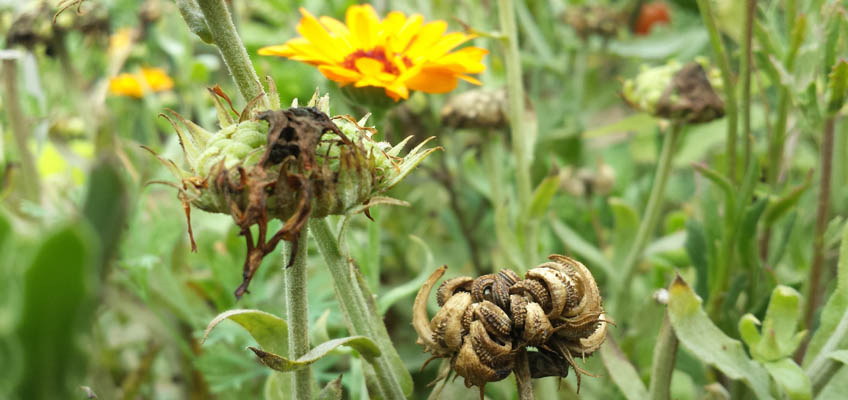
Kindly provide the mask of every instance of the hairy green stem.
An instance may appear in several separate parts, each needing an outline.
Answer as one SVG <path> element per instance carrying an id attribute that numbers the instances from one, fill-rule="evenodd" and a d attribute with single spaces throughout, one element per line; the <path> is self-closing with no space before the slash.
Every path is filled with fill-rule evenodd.
<path id="1" fill-rule="evenodd" d="M 289 328 L 288 342 L 289 350 L 289 357 L 294 360 L 310 351 L 309 334 L 309 324 L 306 257 L 307 253 L 307 228 L 300 233 L 296 246 L 289 243 L 285 242 L 287 256 L 291 254 L 292 248 L 296 247 L 296 254 L 291 266 L 283 271 L 287 320 Z M 292 372 L 293 399 L 304 399 L 308 400 L 312 398 L 312 390 L 313 376 L 311 365 Z"/>
<path id="2" fill-rule="evenodd" d="M 791 105 L 792 93 L 789 86 L 780 84 L 779 96 L 775 128 L 769 138 L 768 146 L 769 164 L 767 171 L 767 181 L 772 187 L 777 188 L 781 168 L 788 123 L 788 117 Z M 786 22 L 788 34 L 791 38 L 789 49 L 784 60 L 784 67 L 787 73 L 793 73 L 795 60 L 803 38 L 803 26 L 799 26 L 801 30 L 796 33 L 796 6 L 794 0 L 788 0 L 786 10 Z"/>
<path id="3" fill-rule="evenodd" d="M 637 264 L 642 255 L 643 251 L 654 231 L 663 204 L 665 188 L 670 173 L 674 151 L 683 125 L 679 123 L 674 123 L 669 131 L 665 135 L 661 152 L 645 211 L 640 222 L 635 238 L 622 266 L 624 280 L 619 281 L 620 293 L 619 306 L 626 305 L 629 301 L 630 293 L 630 284 L 635 274 Z"/>
<path id="4" fill-rule="evenodd" d="M 40 202 L 40 193 L 39 178 L 34 158 L 27 143 L 30 135 L 21 107 L 18 86 L 19 82 L 17 60 L 10 56 L 2 60 L 3 86 L 3 101 L 11 127 L 21 164 L 21 172 L 20 183 L 23 190 L 22 194 L 25 199 L 36 203 Z"/>
<path id="5" fill-rule="evenodd" d="M 204 16 L 213 40 L 220 52 L 243 97 L 248 102 L 260 96 L 265 94 L 251 61 L 234 25 L 229 11 L 224 0 L 198 0 L 198 5 Z M 267 97 L 260 101 L 267 103 Z"/>
<path id="6" fill-rule="evenodd" d="M 670 399 L 670 388 L 672 376 L 676 359 L 676 355 L 679 343 L 671 325 L 667 311 L 666 313 L 659 332 L 659 336 L 655 345 L 654 350 L 651 379 L 649 388 L 650 398 L 654 400 L 666 400 Z"/>
<path id="7" fill-rule="evenodd" d="M 381 351 L 381 355 L 375 358 L 372 365 L 376 377 L 373 389 L 369 384 L 369 389 L 377 390 L 381 393 L 372 393 L 372 397 L 380 397 L 388 399 L 405 399 L 404 386 L 411 386 L 411 378 L 393 345 L 377 308 L 373 297 L 359 272 L 342 253 L 337 239 L 326 218 L 309 220 L 309 227 L 332 277 L 336 296 L 348 328 L 351 334 L 369 337 L 375 342 Z"/>
<path id="8" fill-rule="evenodd" d="M 820 169 L 820 180 L 814 241 L 813 242 L 813 262 L 809 274 L 808 282 L 807 301 L 805 308 L 804 319 L 805 325 L 808 329 L 812 327 L 813 319 L 821 299 L 821 278 L 824 261 L 824 236 L 829 220 L 832 166 L 833 158 L 833 147 L 836 116 L 828 118 L 825 122 L 824 133 L 820 155 L 821 164 Z"/>
<path id="9" fill-rule="evenodd" d="M 508 113 L 511 132 L 511 141 L 516 164 L 516 175 L 518 204 L 521 211 L 519 215 L 529 208 L 532 196 L 530 165 L 528 154 L 532 139 L 525 123 L 524 93 L 517 33 L 515 13 L 515 8 L 512 0 L 499 0 L 498 5 L 500 20 L 501 32 L 504 36 L 504 55 L 507 78 L 508 106 Z M 535 259 L 536 245 L 534 227 L 529 221 L 519 219 L 516 223 L 516 229 L 520 234 L 523 246 L 525 262 L 530 263 Z"/>
<path id="10" fill-rule="evenodd" d="M 519 400 L 533 400 L 534 396 L 532 380 L 526 348 L 522 348 L 516 355 L 514 371 L 517 385 Z"/>
<path id="11" fill-rule="evenodd" d="M 721 36 L 716 24 L 710 0 L 697 0 L 703 22 L 707 29 L 709 34 L 710 43 L 717 61 L 722 77 L 725 93 L 727 124 L 727 131 L 726 148 L 728 160 L 728 174 L 733 182 L 736 182 L 736 152 L 738 121 L 738 111 L 734 79 L 730 67 L 729 58 L 723 44 Z"/>

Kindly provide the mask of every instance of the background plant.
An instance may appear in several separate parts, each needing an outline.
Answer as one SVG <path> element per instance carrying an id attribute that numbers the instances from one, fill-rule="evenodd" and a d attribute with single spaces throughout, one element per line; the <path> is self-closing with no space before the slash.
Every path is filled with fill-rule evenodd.
<path id="1" fill-rule="evenodd" d="M 704 397 L 845 398 L 845 260 L 836 267 L 846 211 L 848 168 L 844 98 L 848 28 L 844 0 L 668 1 L 670 24 L 654 26 L 648 35 L 629 34 L 626 22 L 613 31 L 579 31 L 565 22 L 570 11 L 605 6 L 615 21 L 637 21 L 637 1 L 556 1 L 482 2 L 374 1 L 380 15 L 395 9 L 449 22 L 452 30 L 472 29 L 479 35 L 473 45 L 490 49 L 482 89 L 494 93 L 506 86 L 504 122 L 486 126 L 450 125 L 441 110 L 452 96 L 415 93 L 387 114 L 380 135 L 394 143 L 412 133 L 414 143 L 435 134 L 442 148 L 388 195 L 410 202 L 411 207 L 384 207 L 345 222 L 343 247 L 355 261 L 414 384 L 413 398 L 426 398 L 439 371 L 435 364 L 421 370 L 425 359 L 411 326 L 412 296 L 438 265 L 450 264 L 449 275 L 477 276 L 509 267 L 522 272 L 546 254 L 567 254 L 580 260 L 593 272 L 606 303 L 621 299 L 612 283 L 631 249 L 651 190 L 665 122 L 629 108 L 620 98 L 621 81 L 636 76 L 641 67 L 707 57 L 725 82 L 719 93 L 728 108 L 724 119 L 682 129 L 655 229 L 651 229 L 628 291 L 632 313 L 613 316 L 612 340 L 582 368 L 602 376 L 583 379 L 580 394 L 585 398 Z M 167 120 L 155 117 L 167 107 L 206 127 L 216 126 L 215 108 L 205 88 L 219 84 L 239 109 L 247 104 L 194 10 L 183 1 L 88 0 L 76 15 L 76 2 L 0 2 L 0 31 L 4 44 L 0 109 L 2 180 L 0 349 L 9 366 L 0 377 L 0 397 L 45 398 L 85 396 L 84 385 L 103 398 L 238 398 L 274 395 L 276 372 L 255 362 L 248 345 L 279 354 L 283 342 L 270 343 L 229 322 L 220 322 L 201 347 L 204 330 L 215 316 L 229 309 L 256 309 L 290 320 L 281 309 L 283 254 L 271 253 L 254 279 L 250 294 L 236 303 L 231 290 L 241 279 L 244 245 L 228 216 L 194 213 L 192 222 L 199 252 L 191 254 L 181 205 L 170 189 L 145 183 L 170 177 L 139 145 L 148 146 L 167 158 L 179 159 L 179 145 Z M 235 26 L 259 77 L 272 76 L 284 104 L 320 91 L 342 99 L 339 89 L 310 66 L 257 56 L 258 48 L 294 37 L 301 5 L 315 15 L 343 16 L 350 2 L 229 1 Z M 305 261 L 311 344 L 334 348 L 311 366 L 317 382 L 350 398 L 365 398 L 368 348 L 332 347 L 350 334 L 327 282 L 333 280 L 314 242 Z M 109 94 L 107 79 L 145 67 L 163 68 L 175 82 L 170 91 L 147 90 L 140 99 Z M 559 387 L 552 377 L 536 381 L 537 398 L 575 398 L 576 383 L 570 375 Z M 514 398 L 516 385 L 510 378 L 486 386 L 485 396 L 494 399 Z M 457 398 L 470 395 L 460 382 L 446 383 L 441 394 Z M 335 101 L 332 114 L 363 115 L 362 110 Z M 31 384 L 48 376 L 55 385 Z M 330 217 L 331 228 L 342 226 L 342 220 Z M 57 9 L 72 6 L 53 21 Z M 265 318 L 258 312 L 240 318 Z"/>

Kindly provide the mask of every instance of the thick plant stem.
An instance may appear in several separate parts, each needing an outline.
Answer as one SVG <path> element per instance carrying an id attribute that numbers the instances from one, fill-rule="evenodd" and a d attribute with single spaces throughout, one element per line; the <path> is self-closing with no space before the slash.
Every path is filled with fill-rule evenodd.
<path id="1" fill-rule="evenodd" d="M 813 243 L 813 261 L 808 280 L 807 302 L 805 308 L 804 319 L 805 325 L 808 329 L 812 327 L 813 318 L 821 300 L 821 278 L 824 261 L 824 235 L 827 227 L 830 208 L 831 181 L 833 154 L 833 148 L 835 124 L 835 117 L 830 117 L 825 122 L 823 141 L 821 145 L 820 160 L 821 160 L 819 194 L 818 200 L 814 242 Z"/>
<path id="2" fill-rule="evenodd" d="M 376 378 L 373 386 L 369 384 L 369 390 L 376 390 L 380 393 L 372 393 L 372 397 L 380 397 L 390 399 L 398 399 L 405 398 L 404 387 L 412 388 L 411 378 L 393 345 L 371 294 L 359 273 L 342 253 L 337 239 L 327 220 L 323 219 L 309 219 L 309 228 L 331 273 L 337 299 L 351 335 L 361 335 L 371 338 L 380 349 L 381 355 L 375 358 L 372 365 Z M 368 364 L 363 363 L 363 368 Z"/>
<path id="3" fill-rule="evenodd" d="M 519 400 L 533 400 L 534 396 L 531 373 L 530 372 L 527 353 L 526 349 L 521 349 L 516 356 L 514 371 L 517 385 Z"/>
<path id="4" fill-rule="evenodd" d="M 197 0 L 198 4 L 204 16 L 211 35 L 239 89 L 246 101 L 250 101 L 265 93 L 248 55 L 234 25 L 229 11 L 224 0 Z M 260 101 L 267 103 L 267 98 Z"/>
<path id="5" fill-rule="evenodd" d="M 622 266 L 624 280 L 619 282 L 620 290 L 620 305 L 629 303 L 630 283 L 635 274 L 636 266 L 655 228 L 662 206 L 666 184 L 670 174 L 673 155 L 682 127 L 681 123 L 675 123 L 665 135 L 661 152 L 645 211 L 639 225 L 636 236 Z"/>
<path id="6" fill-rule="evenodd" d="M 667 311 L 660 329 L 658 338 L 654 349 L 652 371 L 649 391 L 651 400 L 666 400 L 670 399 L 670 389 L 672 374 L 676 359 L 676 355 L 679 342 L 671 326 Z"/>
<path id="7" fill-rule="evenodd" d="M 21 183 L 23 198 L 33 202 L 40 202 L 40 192 L 39 179 L 33 155 L 28 145 L 28 139 L 30 135 L 21 107 L 18 89 L 18 71 L 17 60 L 13 58 L 6 58 L 2 60 L 3 87 L 3 101 L 13 134 L 21 164 Z"/>
<path id="8" fill-rule="evenodd" d="M 509 108 L 508 115 L 511 131 L 511 141 L 516 164 L 516 177 L 518 201 L 520 210 L 525 211 L 529 208 L 532 196 L 529 153 L 532 139 L 525 123 L 524 93 L 517 33 L 515 13 L 515 8 L 512 0 L 499 0 L 498 5 L 500 18 L 501 32 L 504 36 L 504 54 L 507 78 L 507 87 Z M 519 219 L 516 223 L 516 229 L 523 238 L 524 261 L 530 263 L 535 257 L 536 248 L 534 226 L 530 221 Z"/>
<path id="9" fill-rule="evenodd" d="M 291 253 L 292 247 L 296 247 L 295 257 L 292 266 L 283 270 L 287 317 L 289 329 L 288 342 L 290 359 L 297 359 L 310 351 L 309 332 L 306 253 L 307 255 L 307 229 L 304 229 L 297 240 L 296 246 L 286 242 L 287 253 Z M 293 399 L 312 399 L 312 385 L 313 379 L 311 366 L 292 372 Z"/>
<path id="10" fill-rule="evenodd" d="M 727 119 L 727 129 L 726 148 L 728 160 L 728 174 L 733 182 L 736 182 L 736 152 L 738 121 L 738 109 L 737 105 L 734 78 L 731 71 L 728 56 L 723 44 L 721 36 L 717 28 L 714 15 L 712 9 L 711 0 L 697 0 L 698 5 L 702 18 L 704 24 L 708 30 L 710 42 L 720 70 L 725 90 L 725 100 L 726 104 L 725 108 Z"/>
<path id="11" fill-rule="evenodd" d="M 753 65 L 752 49 L 753 29 L 756 10 L 756 0 L 746 0 L 745 17 L 745 36 L 742 43 L 743 49 L 742 61 L 741 65 L 742 93 L 741 112 L 742 110 L 742 132 L 744 147 L 744 165 L 746 168 L 750 161 L 752 149 L 751 148 L 752 141 L 751 134 L 751 81 Z"/>

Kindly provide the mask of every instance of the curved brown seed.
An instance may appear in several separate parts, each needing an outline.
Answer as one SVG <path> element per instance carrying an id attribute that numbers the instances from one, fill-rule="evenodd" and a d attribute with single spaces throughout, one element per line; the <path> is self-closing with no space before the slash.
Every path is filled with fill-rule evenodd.
<path id="1" fill-rule="evenodd" d="M 539 304 L 534 302 L 531 302 L 526 305 L 526 312 L 523 335 L 522 337 L 527 344 L 533 346 L 538 346 L 546 342 L 550 335 L 553 329 L 552 325 Z"/>
<path id="2" fill-rule="evenodd" d="M 437 290 L 437 302 L 440 307 L 444 306 L 445 302 L 456 292 L 461 290 L 466 291 L 470 291 L 470 285 L 473 280 L 471 277 L 465 276 L 461 276 L 444 281 Z"/>
<path id="3" fill-rule="evenodd" d="M 509 290 L 509 294 L 519 294 L 517 295 L 527 294 L 530 296 L 530 300 L 539 304 L 544 308 L 550 308 L 551 304 L 550 296 L 544 285 L 535 279 L 525 279 L 512 286 Z"/>
<path id="4" fill-rule="evenodd" d="M 530 279 L 535 279 L 544 282 L 549 292 L 551 300 L 551 308 L 548 314 L 549 319 L 556 319 L 561 315 L 567 300 L 567 293 L 566 286 L 563 282 L 562 275 L 559 271 L 549 268 L 533 268 L 526 273 L 526 277 Z"/>
<path id="5" fill-rule="evenodd" d="M 520 281 L 521 279 L 515 272 L 509 269 L 502 269 L 497 274 L 499 279 L 511 286 Z"/>
<path id="6" fill-rule="evenodd" d="M 473 385 L 482 387 L 487 383 L 497 380 L 498 376 L 495 370 L 482 362 L 475 351 L 470 340 L 464 343 L 455 357 L 452 361 L 453 368 L 456 373 L 464 378 L 465 387 L 470 387 Z"/>
<path id="7" fill-rule="evenodd" d="M 491 336 L 482 322 L 483 321 L 473 321 L 469 334 L 470 340 L 477 356 L 484 364 L 494 369 L 500 369 L 514 361 L 514 354 L 511 353 L 512 347 L 511 341 L 507 340 L 502 341 Z"/>
<path id="8" fill-rule="evenodd" d="M 524 329 L 526 310 L 527 301 L 525 297 L 520 295 L 512 294 L 510 297 L 510 311 L 512 318 L 513 324 L 516 329 Z"/>
<path id="9" fill-rule="evenodd" d="M 462 317 L 468 307 L 472 302 L 470 293 L 460 292 L 450 298 L 431 321 L 430 326 L 434 336 L 433 340 L 446 349 L 454 351 L 459 350 L 462 343 Z"/>
<path id="10" fill-rule="evenodd" d="M 492 287 L 494 284 L 497 276 L 493 274 L 487 274 L 479 277 L 473 281 L 471 288 L 471 293 L 472 297 L 475 302 L 480 302 L 484 300 L 493 300 L 492 291 Z"/>
<path id="11" fill-rule="evenodd" d="M 508 290 L 512 285 L 498 276 L 494 284 L 491 289 L 492 291 L 492 297 L 495 304 L 503 309 L 509 309 L 510 297 Z"/>
<path id="12" fill-rule="evenodd" d="M 471 323 L 474 319 L 475 312 L 473 312 L 478 308 L 480 303 L 473 303 L 468 307 L 467 307 L 462 317 L 462 327 L 465 333 L 469 331 Z"/>
<path id="13" fill-rule="evenodd" d="M 427 305 L 427 300 L 434 284 L 444 273 L 448 266 L 443 266 L 434 271 L 416 295 L 413 307 L 413 326 L 419 336 L 419 341 L 423 343 L 427 351 L 431 351 L 435 353 L 439 352 L 440 348 L 439 344 L 432 339 L 436 335 L 431 328 L 431 323 L 428 318 L 426 309 Z"/>
<path id="14" fill-rule="evenodd" d="M 478 320 L 481 321 L 486 329 L 493 334 L 502 337 L 508 337 L 510 334 L 512 326 L 512 322 L 507 314 L 499 307 L 493 303 L 485 300 L 478 305 L 475 310 L 475 314 Z"/>

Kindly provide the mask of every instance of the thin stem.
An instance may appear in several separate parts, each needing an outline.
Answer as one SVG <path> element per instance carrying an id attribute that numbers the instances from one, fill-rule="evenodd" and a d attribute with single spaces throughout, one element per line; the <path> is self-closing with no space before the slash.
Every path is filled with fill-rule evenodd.
<path id="1" fill-rule="evenodd" d="M 809 281 L 804 318 L 805 326 L 810 328 L 817 308 L 821 300 L 821 278 L 824 261 L 824 236 L 827 226 L 830 207 L 831 181 L 835 124 L 835 117 L 829 117 L 825 123 L 823 140 L 821 146 L 821 171 L 814 242 L 813 243 L 813 262 L 809 274 Z"/>
<path id="2" fill-rule="evenodd" d="M 750 162 L 751 154 L 751 86 L 751 81 L 753 65 L 752 51 L 753 28 L 756 11 L 756 0 L 746 0 L 745 17 L 745 36 L 742 45 L 743 56 L 740 70 L 742 82 L 742 101 L 741 106 L 743 127 L 742 131 L 745 157 L 745 167 Z"/>
<path id="3" fill-rule="evenodd" d="M 711 45 L 721 73 L 725 92 L 727 123 L 727 137 L 726 141 L 728 162 L 728 172 L 733 182 L 736 182 L 736 149 L 738 122 L 738 116 L 734 78 L 731 71 L 728 56 L 723 45 L 721 36 L 717 28 L 710 0 L 696 0 L 700 10 L 703 22 L 708 31 Z"/>
<path id="4" fill-rule="evenodd" d="M 40 192 L 39 179 L 33 155 L 30 150 L 28 144 L 29 133 L 20 102 L 18 87 L 18 71 L 16 58 L 3 58 L 3 77 L 4 103 L 20 158 L 21 166 L 21 184 L 24 198 L 33 202 L 40 202 Z"/>
<path id="5" fill-rule="evenodd" d="M 774 130 L 769 138 L 768 148 L 769 162 L 769 167 L 767 171 L 767 181 L 773 188 L 777 188 L 781 169 L 788 123 L 788 119 L 791 103 L 792 93 L 789 86 L 781 84 L 780 87 L 776 121 Z M 801 30 L 796 33 L 797 17 L 796 4 L 794 0 L 788 0 L 786 8 L 786 20 L 787 32 L 791 39 L 789 50 L 784 61 L 784 68 L 789 74 L 793 73 L 795 60 L 801 43 L 803 39 L 803 26 L 800 26 Z"/>
<path id="6" fill-rule="evenodd" d="M 674 150 L 682 128 L 682 123 L 674 123 L 670 131 L 665 134 L 663 145 L 655 174 L 654 180 L 647 204 L 635 238 L 622 267 L 624 280 L 619 282 L 621 294 L 619 298 L 622 305 L 628 303 L 630 283 L 635 274 L 636 266 L 648 241 L 651 237 L 654 230 L 663 204 L 665 188 L 671 169 Z"/>
<path id="7" fill-rule="evenodd" d="M 504 36 L 504 54 L 507 78 L 507 86 L 509 107 L 508 112 L 511 131 L 511 139 L 516 165 L 516 176 L 518 196 L 518 203 L 521 215 L 528 209 L 531 201 L 532 191 L 530 169 L 530 161 L 527 157 L 532 138 L 525 122 L 524 94 L 515 15 L 515 8 L 512 0 L 498 0 L 501 32 Z M 525 220 L 519 219 L 516 223 L 516 229 L 524 240 L 523 245 L 525 262 L 531 262 L 535 257 L 536 248 L 535 237 L 532 224 Z"/>
<path id="8" fill-rule="evenodd" d="M 229 11 L 224 0 L 198 0 L 198 5 L 204 16 L 213 40 L 220 52 L 243 97 L 248 102 L 260 96 L 265 94 L 251 61 L 234 25 Z M 266 97 L 262 103 L 268 104 Z"/>
<path id="9" fill-rule="evenodd" d="M 380 356 L 374 359 L 372 366 L 376 377 L 374 388 L 381 393 L 372 393 L 372 397 L 405 399 L 404 386 L 411 386 L 411 378 L 389 337 L 381 316 L 377 310 L 373 296 L 368 289 L 359 273 L 342 253 L 338 241 L 327 220 L 323 219 L 309 219 L 309 228 L 331 273 L 337 299 L 349 331 L 354 335 L 360 335 L 368 337 L 375 341 L 381 352 Z M 363 368 L 368 364 L 363 363 Z"/>
<path id="10" fill-rule="evenodd" d="M 666 400 L 670 399 L 670 386 L 679 342 L 671 326 L 667 311 L 660 328 L 659 335 L 654 349 L 652 371 L 649 390 L 651 399 L 658 400 Z"/>
<path id="11" fill-rule="evenodd" d="M 519 400 L 533 400 L 534 398 L 533 388 L 527 353 L 526 348 L 519 350 L 516 356 L 514 370 L 517 386 Z"/>
<path id="12" fill-rule="evenodd" d="M 307 253 L 307 228 L 300 233 L 296 246 L 285 241 L 286 253 L 292 252 L 292 247 L 296 247 L 296 253 L 292 265 L 288 268 L 284 268 L 284 279 L 286 310 L 289 329 L 288 342 L 290 359 L 297 359 L 310 351 L 309 336 L 309 324 L 306 257 Z M 311 365 L 292 372 L 293 399 L 312 399 L 312 384 L 313 380 Z"/>

